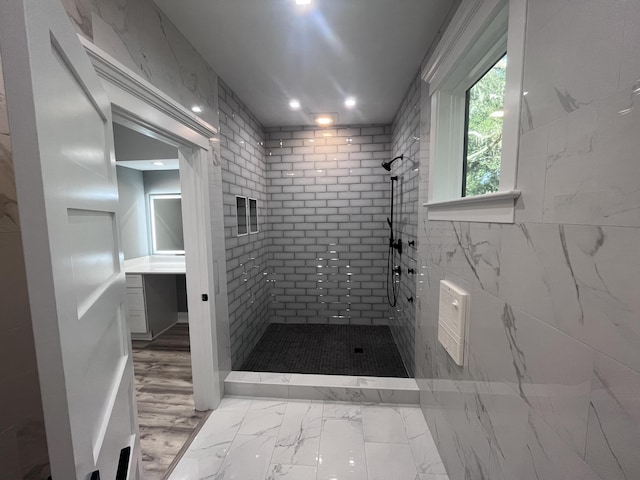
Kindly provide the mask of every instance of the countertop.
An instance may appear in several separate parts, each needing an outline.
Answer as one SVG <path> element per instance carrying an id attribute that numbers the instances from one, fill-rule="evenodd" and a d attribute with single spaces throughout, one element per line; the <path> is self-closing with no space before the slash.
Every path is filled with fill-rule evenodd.
<path id="1" fill-rule="evenodd" d="M 153 255 L 124 260 L 124 268 L 126 273 L 145 274 L 175 274 L 186 273 L 185 259 L 184 255 Z"/>

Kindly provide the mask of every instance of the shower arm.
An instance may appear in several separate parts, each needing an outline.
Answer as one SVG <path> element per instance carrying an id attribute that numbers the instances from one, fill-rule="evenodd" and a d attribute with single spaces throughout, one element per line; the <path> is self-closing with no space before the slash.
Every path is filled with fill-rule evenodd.
<path id="1" fill-rule="evenodd" d="M 392 159 L 391 161 L 387 162 L 383 162 L 381 165 L 384 169 L 390 172 L 391 170 L 391 165 L 397 160 L 402 160 L 404 157 L 404 155 L 402 154 Z"/>

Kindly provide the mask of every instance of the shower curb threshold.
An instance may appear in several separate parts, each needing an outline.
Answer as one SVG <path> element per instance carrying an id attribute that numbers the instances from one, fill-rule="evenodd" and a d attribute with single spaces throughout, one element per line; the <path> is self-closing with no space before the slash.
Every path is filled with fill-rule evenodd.
<path id="1" fill-rule="evenodd" d="M 419 405 L 419 390 L 414 378 L 348 376 L 334 375 L 299 374 L 239 371 L 231 371 L 225 380 L 225 396 L 241 396 L 289 399 L 339 401 L 362 403 L 373 403 Z"/>

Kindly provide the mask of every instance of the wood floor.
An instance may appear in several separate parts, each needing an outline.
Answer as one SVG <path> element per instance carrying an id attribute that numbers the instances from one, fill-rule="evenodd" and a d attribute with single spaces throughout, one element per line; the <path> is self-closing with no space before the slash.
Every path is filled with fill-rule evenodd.
<path id="1" fill-rule="evenodd" d="M 196 429 L 206 418 L 208 412 L 196 412 L 194 408 L 188 324 L 177 324 L 152 341 L 132 341 L 138 412 L 145 480 L 160 480 L 164 478 L 176 456 Z"/>

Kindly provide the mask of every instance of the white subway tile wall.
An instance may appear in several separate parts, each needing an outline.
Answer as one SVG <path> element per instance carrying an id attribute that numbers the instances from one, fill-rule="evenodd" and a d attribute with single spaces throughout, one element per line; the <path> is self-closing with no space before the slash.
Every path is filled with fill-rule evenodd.
<path id="1" fill-rule="evenodd" d="M 390 324 L 393 336 L 409 375 L 414 376 L 415 356 L 416 284 L 417 272 L 417 234 L 419 199 L 420 129 L 420 118 L 421 80 L 417 76 L 410 86 L 392 124 L 392 157 L 403 155 L 403 159 L 393 163 L 391 174 L 398 176 L 394 201 L 396 208 L 394 223 L 397 235 L 403 241 L 403 252 L 399 259 L 401 268 L 397 301 Z"/>
<path id="2" fill-rule="evenodd" d="M 236 195 L 257 199 L 259 218 L 262 223 L 265 217 L 267 195 L 266 186 L 266 169 L 262 126 L 223 81 L 218 79 L 219 99 L 220 145 L 223 181 L 223 193 L 230 332 L 231 359 L 233 368 L 239 368 L 264 332 L 269 322 L 270 287 L 267 276 L 269 252 L 267 224 L 259 225 L 259 232 L 238 237 L 236 218 Z"/>
<path id="3" fill-rule="evenodd" d="M 391 156 L 391 126 L 360 126 L 329 129 L 318 129 L 311 127 L 285 127 L 265 129 L 265 149 L 267 170 L 268 228 L 270 242 L 271 322 L 373 325 L 388 324 L 390 312 L 386 299 L 385 276 L 388 235 L 386 219 L 389 215 L 390 193 L 389 175 L 380 165 Z"/>

